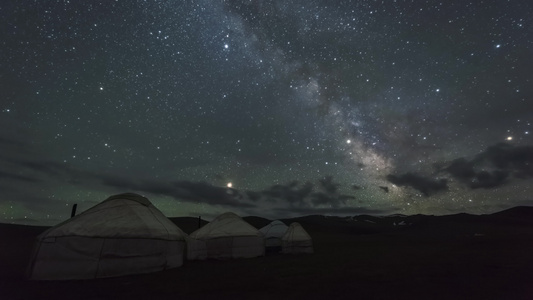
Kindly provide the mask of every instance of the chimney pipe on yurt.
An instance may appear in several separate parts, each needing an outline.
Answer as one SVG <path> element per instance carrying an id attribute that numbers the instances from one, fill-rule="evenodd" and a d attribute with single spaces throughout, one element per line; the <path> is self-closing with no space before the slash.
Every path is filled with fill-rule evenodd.
<path id="1" fill-rule="evenodd" d="M 74 204 L 71 211 L 71 218 L 75 216 L 77 207 L 77 204 Z"/>

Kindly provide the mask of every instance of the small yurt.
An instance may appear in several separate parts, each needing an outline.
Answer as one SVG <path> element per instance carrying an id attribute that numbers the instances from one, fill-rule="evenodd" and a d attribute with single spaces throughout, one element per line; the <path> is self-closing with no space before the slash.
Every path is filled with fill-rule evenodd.
<path id="1" fill-rule="evenodd" d="M 167 218 L 145 197 L 135 194 L 128 193 L 111 196 L 102 202 L 78 215 L 49 229 L 38 236 L 33 254 L 28 268 L 29 278 L 39 280 L 62 280 L 112 277 L 133 274 L 153 272 L 181 266 L 183 262 L 186 234 Z"/>
<path id="2" fill-rule="evenodd" d="M 285 234 L 283 235 L 282 239 L 282 253 L 290 253 L 294 254 L 299 253 L 313 253 L 313 248 L 312 239 L 303 227 L 299 223 L 295 222 L 291 223 Z"/>
<path id="3" fill-rule="evenodd" d="M 281 244 L 281 239 L 286 232 L 288 228 L 282 221 L 276 220 L 263 227 L 259 231 L 263 234 L 265 241 L 265 245 L 267 249 L 273 249 L 280 248 L 282 243 Z"/>
<path id="4" fill-rule="evenodd" d="M 187 240 L 187 260 L 201 260 L 209 258 L 221 259 L 234 258 L 247 258 L 261 256 L 265 254 L 265 249 L 263 235 L 254 227 L 235 214 L 228 212 L 217 217 L 212 221 L 190 234 Z"/>

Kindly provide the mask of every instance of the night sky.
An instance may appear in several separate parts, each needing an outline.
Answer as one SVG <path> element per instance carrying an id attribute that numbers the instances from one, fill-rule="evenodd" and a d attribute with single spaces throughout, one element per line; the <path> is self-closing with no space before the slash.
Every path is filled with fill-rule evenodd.
<path id="1" fill-rule="evenodd" d="M 74 202 L 81 212 L 114 194 L 132 191 L 147 196 L 166 216 L 202 216 L 207 219 L 227 211 L 273 219 L 313 214 L 352 215 L 490 213 L 518 205 L 533 205 L 533 4 L 530 0 L 442 1 L 387 0 L 383 1 L 212 1 L 144 1 L 124 0 L 88 1 L 8 0 L 0 2 L 0 222 L 53 225 L 69 217 Z"/>

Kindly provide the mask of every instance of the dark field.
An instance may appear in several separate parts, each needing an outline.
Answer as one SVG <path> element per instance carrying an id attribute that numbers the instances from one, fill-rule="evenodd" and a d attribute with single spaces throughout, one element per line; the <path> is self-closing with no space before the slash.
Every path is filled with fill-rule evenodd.
<path id="1" fill-rule="evenodd" d="M 519 207 L 496 214 L 479 216 L 463 214 L 439 217 L 418 215 L 386 217 L 356 216 L 354 220 L 345 218 L 314 216 L 294 219 L 302 224 L 313 238 L 315 253 L 310 255 L 290 255 L 270 254 L 261 258 L 231 260 L 186 261 L 182 267 L 156 273 L 107 279 L 51 282 L 25 280 L 24 274 L 35 236 L 46 228 L 16 225 L 0 224 L 0 299 L 328 299 L 533 299 L 533 208 Z M 188 234 L 195 229 L 197 221 L 191 218 L 172 218 Z M 244 218 L 258 228 L 268 221 L 255 217 Z M 407 225 L 393 226 L 403 221 Z M 292 220 L 284 220 L 288 225 Z"/>

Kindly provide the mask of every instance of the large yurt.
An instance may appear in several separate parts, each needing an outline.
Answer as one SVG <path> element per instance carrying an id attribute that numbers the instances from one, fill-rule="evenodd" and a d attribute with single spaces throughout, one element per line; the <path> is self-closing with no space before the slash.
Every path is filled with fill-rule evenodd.
<path id="1" fill-rule="evenodd" d="M 112 277 L 133 274 L 153 272 L 181 266 L 183 262 L 186 234 L 167 218 L 146 198 L 137 194 L 127 193 L 112 196 L 80 214 L 49 229 L 38 236 L 33 254 L 28 269 L 28 275 L 30 279 L 43 280 L 62 280 Z"/>
<path id="2" fill-rule="evenodd" d="M 282 253 L 288 254 L 307 253 L 314 253 L 312 239 L 305 229 L 298 223 L 294 222 L 295 223 L 291 223 L 285 234 L 283 235 L 282 240 Z"/>
<path id="3" fill-rule="evenodd" d="M 234 258 L 247 258 L 261 256 L 265 254 L 265 246 L 263 236 L 258 230 L 234 213 L 228 212 L 217 217 L 212 221 L 190 234 L 187 240 L 187 259 L 192 260 L 201 260 L 209 258 L 221 259 Z"/>

